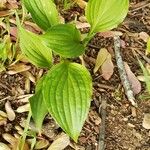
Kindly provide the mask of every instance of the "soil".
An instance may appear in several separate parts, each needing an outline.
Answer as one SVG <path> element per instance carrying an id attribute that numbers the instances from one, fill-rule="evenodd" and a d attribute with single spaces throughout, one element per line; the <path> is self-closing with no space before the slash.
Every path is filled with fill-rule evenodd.
<path id="1" fill-rule="evenodd" d="M 132 107 L 125 95 L 119 76 L 118 70 L 115 59 L 114 54 L 113 40 L 111 37 L 105 38 L 97 34 L 90 42 L 85 55 L 84 56 L 85 65 L 89 70 L 93 78 L 93 95 L 92 102 L 89 114 L 82 131 L 79 139 L 78 143 L 71 142 L 71 145 L 66 148 L 66 150 L 76 149 L 72 147 L 76 147 L 80 150 L 97 150 L 98 148 L 99 136 L 100 128 L 102 121 L 102 116 L 100 115 L 101 103 L 104 98 L 107 102 L 106 113 L 105 150 L 150 150 L 150 130 L 146 130 L 142 125 L 143 118 L 145 113 L 150 113 L 150 100 L 142 100 L 139 96 L 145 92 L 145 86 L 142 82 L 142 90 L 140 94 L 136 96 L 136 100 L 138 104 L 138 108 Z M 131 3 L 129 13 L 123 24 L 118 27 L 115 31 L 121 31 L 124 35 L 120 38 L 126 44 L 121 48 L 123 60 L 127 62 L 131 68 L 135 75 L 141 75 L 142 73 L 136 57 L 133 54 L 132 50 L 137 49 L 144 53 L 146 47 L 146 43 L 139 39 L 136 35 L 141 32 L 145 32 L 150 35 L 150 5 L 148 6 L 139 8 L 141 3 L 145 4 L 149 0 L 132 0 Z M 21 105 L 26 104 L 18 99 L 19 96 L 24 95 L 33 94 L 35 85 L 34 83 L 31 83 L 30 93 L 27 92 L 25 87 L 26 83 L 25 84 L 26 78 L 21 74 L 10 75 L 5 71 L 0 74 L 0 110 L 5 111 L 5 105 L 6 101 L 10 101 L 13 109 L 15 110 Z M 109 81 L 104 80 L 99 71 L 94 75 L 93 70 L 95 65 L 95 61 L 100 48 L 106 47 L 113 56 L 113 62 L 115 66 L 115 70 L 113 75 Z M 53 141 L 56 136 L 63 131 L 58 127 L 50 116 L 47 116 L 44 122 L 44 132 L 43 136 L 51 142 Z M 0 142 L 6 142 L 1 135 L 4 133 L 9 133 L 12 135 L 17 132 L 14 126 L 19 125 L 26 117 L 26 113 L 16 113 L 16 118 L 13 122 L 9 121 L 4 125 L 0 127 Z M 80 16 L 83 12 L 80 8 L 76 7 L 65 11 L 64 15 L 66 20 L 72 20 L 76 15 Z M 42 71 L 32 66 L 30 71 L 35 78 Z"/>

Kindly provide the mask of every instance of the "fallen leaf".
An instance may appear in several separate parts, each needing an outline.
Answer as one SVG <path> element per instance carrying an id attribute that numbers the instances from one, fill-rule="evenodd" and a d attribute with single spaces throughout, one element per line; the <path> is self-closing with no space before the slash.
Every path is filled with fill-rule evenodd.
<path id="1" fill-rule="evenodd" d="M 83 9 L 86 7 L 87 4 L 88 3 L 83 0 L 74 0 L 79 6 L 80 7 Z"/>
<path id="2" fill-rule="evenodd" d="M 6 72 L 11 75 L 12 75 L 26 71 L 30 69 L 31 67 L 32 66 L 28 66 L 23 63 L 19 63 L 14 65 L 13 65 L 8 68 L 9 71 Z"/>
<path id="3" fill-rule="evenodd" d="M 0 127 L 2 125 L 6 125 L 7 123 L 7 119 L 4 117 L 0 115 Z"/>
<path id="4" fill-rule="evenodd" d="M 18 149 L 19 139 L 21 138 L 17 139 L 11 135 L 7 133 L 5 133 L 2 135 L 5 140 L 9 143 L 10 143 L 12 149 L 10 150 L 17 150 Z M 23 149 L 24 150 L 29 150 L 29 147 L 27 143 L 25 142 Z"/>
<path id="5" fill-rule="evenodd" d="M 4 112 L 0 110 L 0 115 L 3 117 L 7 118 L 7 114 Z"/>
<path id="6" fill-rule="evenodd" d="M 17 27 L 10 27 L 10 34 L 16 38 L 17 38 Z"/>
<path id="7" fill-rule="evenodd" d="M 33 94 L 28 94 L 26 95 L 22 95 L 17 97 L 18 102 L 23 102 L 24 103 L 29 102 L 29 98 L 33 96 Z"/>
<path id="8" fill-rule="evenodd" d="M 137 76 L 138 80 L 142 82 L 145 82 L 145 77 L 143 76 Z"/>
<path id="9" fill-rule="evenodd" d="M 0 3 L 0 10 L 1 10 L 6 7 L 7 0 L 1 0 Z"/>
<path id="10" fill-rule="evenodd" d="M 11 135 L 7 133 L 3 133 L 5 134 L 2 134 L 3 138 L 9 143 L 12 145 L 14 145 L 16 142 L 17 141 L 16 138 L 15 138 Z"/>
<path id="11" fill-rule="evenodd" d="M 109 80 L 113 74 L 114 70 L 114 65 L 111 58 L 111 57 L 110 53 L 107 57 L 107 58 L 103 64 L 102 65 L 101 69 L 102 73 L 102 77 L 106 80 Z"/>
<path id="12" fill-rule="evenodd" d="M 70 141 L 69 136 L 63 133 L 64 134 L 62 134 L 52 143 L 48 149 L 49 150 L 62 150 L 67 147 L 70 143 Z"/>
<path id="13" fill-rule="evenodd" d="M 5 17 L 10 15 L 11 13 L 12 15 L 12 11 L 4 10 L 6 11 L 0 11 L 0 17 Z"/>
<path id="14" fill-rule="evenodd" d="M 108 54 L 109 56 L 109 51 L 108 53 L 107 49 L 104 48 L 100 49 L 100 50 L 97 56 L 96 60 L 95 69 L 94 67 L 94 72 L 95 74 L 98 70 L 100 68 L 107 58 Z"/>
<path id="15" fill-rule="evenodd" d="M 150 114 L 149 113 L 145 113 L 144 116 L 143 122 L 142 125 L 145 129 L 150 129 Z"/>
<path id="16" fill-rule="evenodd" d="M 25 21 L 24 24 L 25 24 L 25 28 L 30 31 L 34 33 L 37 33 L 38 34 L 42 32 L 42 30 L 34 23 L 29 21 Z"/>
<path id="17" fill-rule="evenodd" d="M 127 75 L 128 79 L 132 87 L 133 93 L 136 94 L 140 93 L 141 91 L 141 84 L 137 78 L 131 70 L 127 63 L 125 61 L 124 63 L 125 68 Z"/>
<path id="18" fill-rule="evenodd" d="M 7 0 L 7 9 L 17 9 L 18 8 L 18 4 L 17 0 Z"/>
<path id="19" fill-rule="evenodd" d="M 90 24 L 85 22 L 83 23 L 78 21 L 74 22 L 76 23 L 76 27 L 79 29 L 88 28 L 90 27 Z"/>
<path id="20" fill-rule="evenodd" d="M 1 142 L 0 143 L 0 150 L 11 150 L 7 145 Z"/>
<path id="21" fill-rule="evenodd" d="M 7 115 L 8 119 L 11 121 L 13 121 L 14 120 L 16 116 L 14 110 L 13 110 L 9 101 L 8 100 L 5 104 L 5 108 Z"/>
<path id="22" fill-rule="evenodd" d="M 40 139 L 42 140 L 37 141 L 35 145 L 34 149 L 40 149 L 47 148 L 49 145 L 49 141 L 45 139 Z"/>
<path id="23" fill-rule="evenodd" d="M 106 32 L 102 32 L 98 33 L 98 35 L 103 37 L 106 38 L 117 36 L 122 36 L 124 34 L 122 32 L 118 31 L 108 31 Z"/>
<path id="24" fill-rule="evenodd" d="M 139 38 L 143 40 L 145 42 L 147 42 L 149 37 L 149 35 L 145 32 L 140 32 L 139 34 Z"/>
<path id="25" fill-rule="evenodd" d="M 19 113 L 21 113 L 28 112 L 30 108 L 30 104 L 28 104 L 30 103 L 26 104 L 17 108 L 16 112 Z"/>
<path id="26" fill-rule="evenodd" d="M 24 71 L 26 72 L 22 72 L 21 74 L 28 78 L 31 82 L 35 83 L 35 79 L 36 80 L 34 76 L 28 71 Z"/>
<path id="27" fill-rule="evenodd" d="M 31 88 L 31 84 L 29 83 L 31 83 L 28 77 L 27 79 L 26 77 L 25 82 L 25 89 L 26 93 L 30 93 Z"/>

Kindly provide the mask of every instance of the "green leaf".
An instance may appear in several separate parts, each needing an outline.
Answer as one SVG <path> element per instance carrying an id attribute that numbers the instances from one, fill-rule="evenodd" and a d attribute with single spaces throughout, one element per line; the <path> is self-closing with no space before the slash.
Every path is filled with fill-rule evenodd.
<path id="1" fill-rule="evenodd" d="M 48 113 L 47 107 L 46 107 L 42 92 L 43 86 L 43 82 L 45 78 L 45 75 L 44 77 L 40 79 L 36 87 L 35 95 L 33 96 L 29 99 L 32 113 L 32 116 L 36 126 L 39 131 L 41 130 L 42 124 L 46 114 Z"/>
<path id="2" fill-rule="evenodd" d="M 129 0 L 89 0 L 88 3 L 86 10 L 86 16 L 88 21 L 91 25 L 91 33 L 101 32 L 105 31 L 110 30 L 116 27 L 123 21 L 127 14 L 129 6 Z"/>
<path id="3" fill-rule="evenodd" d="M 27 9 L 31 14 L 33 19 L 39 27 L 40 27 L 44 30 L 46 30 L 52 26 L 58 24 L 59 22 L 59 17 L 58 12 L 54 3 L 54 2 L 51 1 L 53 0 L 23 0 L 24 4 Z"/>
<path id="4" fill-rule="evenodd" d="M 38 67 L 44 67 L 49 68 L 51 66 L 52 62 L 52 53 L 51 49 L 49 49 L 45 44 L 44 46 L 42 39 L 41 41 L 41 37 L 31 32 L 27 31 L 21 27 L 19 28 L 20 44 L 20 45 L 22 52 L 26 55 L 30 62 L 37 66 Z"/>
<path id="5" fill-rule="evenodd" d="M 61 24 L 54 26 L 47 31 L 45 35 L 42 35 L 43 39 L 43 40 L 47 46 L 53 50 L 56 53 L 64 57 L 70 58 L 73 57 L 77 57 L 84 53 L 85 50 L 83 45 L 81 43 L 81 36 L 79 31 L 74 25 L 68 24 Z"/>
<path id="6" fill-rule="evenodd" d="M 144 66 L 142 62 L 138 59 L 140 66 L 143 72 L 146 84 L 148 92 L 150 93 L 150 76 L 147 70 Z"/>
<path id="7" fill-rule="evenodd" d="M 87 69 L 83 66 L 79 64 L 75 63 L 63 62 L 63 63 L 53 66 L 47 75 L 43 85 L 44 85 L 43 93 L 45 102 L 49 112 L 56 121 L 65 132 L 75 141 L 77 141 L 79 135 L 83 125 L 88 113 L 90 107 L 92 91 L 92 82 L 91 77 Z"/>
<path id="8" fill-rule="evenodd" d="M 5 43 L 3 42 L 4 43 L 0 43 L 0 58 L 3 62 L 4 61 L 6 60 L 8 55 L 7 56 L 7 51 Z"/>
<path id="9" fill-rule="evenodd" d="M 149 36 L 147 43 L 147 47 L 146 51 L 149 55 L 150 51 L 150 38 Z"/>

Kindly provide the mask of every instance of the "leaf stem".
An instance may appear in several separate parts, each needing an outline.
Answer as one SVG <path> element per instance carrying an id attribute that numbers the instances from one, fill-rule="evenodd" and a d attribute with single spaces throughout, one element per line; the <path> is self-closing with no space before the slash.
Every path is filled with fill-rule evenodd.
<path id="1" fill-rule="evenodd" d="M 32 115 L 31 110 L 30 108 L 28 115 L 26 122 L 26 123 L 22 137 L 20 139 L 17 150 L 23 150 L 24 150 L 24 146 L 27 134 L 28 128 L 29 130 L 29 125 L 31 117 Z M 21 149 L 20 148 L 21 145 Z"/>
<path id="2" fill-rule="evenodd" d="M 95 33 L 93 33 L 90 29 L 90 31 L 83 41 L 83 45 L 86 47 L 89 42 L 95 35 Z"/>

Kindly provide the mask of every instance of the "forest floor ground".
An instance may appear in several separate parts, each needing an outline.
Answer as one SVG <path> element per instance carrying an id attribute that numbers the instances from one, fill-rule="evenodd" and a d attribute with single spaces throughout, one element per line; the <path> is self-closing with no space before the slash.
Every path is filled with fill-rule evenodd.
<path id="1" fill-rule="evenodd" d="M 114 49 L 114 41 L 112 37 L 106 37 L 100 34 L 97 34 L 94 39 L 92 39 L 83 58 L 86 66 L 92 74 L 93 82 L 93 96 L 90 111 L 77 144 L 72 141 L 66 150 L 78 149 L 79 150 L 97 150 L 98 146 L 100 128 L 102 120 L 100 113 L 101 104 L 104 98 L 108 104 L 106 105 L 105 142 L 106 150 L 150 150 L 150 130 L 145 129 L 142 124 L 145 113 L 150 113 L 150 99 L 144 100 L 140 95 L 146 95 L 145 83 L 141 82 L 142 88 L 141 92 L 135 96 L 138 104 L 138 108 L 134 108 L 127 99 L 121 83 L 115 58 Z M 130 9 L 128 15 L 122 24 L 116 29 L 113 31 L 118 31 L 122 33 L 121 39 L 122 45 L 121 51 L 123 59 L 130 67 L 133 73 L 137 76 L 142 76 L 143 74 L 136 57 L 132 51 L 136 49 L 145 55 L 146 44 L 143 40 L 139 38 L 140 33 L 144 32 L 150 35 L 150 5 L 150 1 L 146 0 L 133 0 L 130 4 Z M 42 69 L 38 69 L 28 63 L 24 64 L 28 66 L 27 71 L 11 74 L 8 66 L 5 71 L 0 73 L 0 110 L 5 112 L 5 105 L 7 101 L 9 101 L 13 110 L 17 110 L 21 106 L 25 105 L 25 110 L 28 108 L 27 101 L 30 95 L 34 93 L 35 84 L 34 81 L 40 77 L 45 71 Z M 104 79 L 99 70 L 97 73 L 93 73 L 98 52 L 102 48 L 106 48 L 111 54 L 114 67 L 114 71 L 112 77 L 108 80 Z M 23 129 L 20 124 L 26 120 L 27 112 L 19 113 L 15 111 L 15 120 L 11 121 L 7 119 L 5 123 L 0 124 L 0 142 L 8 144 L 2 135 L 7 133 L 13 136 L 18 133 L 17 126 Z M 62 131 L 49 115 L 44 121 L 42 138 L 48 139 L 51 144 Z M 62 12 L 62 15 L 67 21 L 74 20 L 77 15 L 78 19 L 82 13 L 83 15 L 83 10 L 76 6 Z M 1 35 L 6 31 L 2 26 L 0 27 Z M 140 59 L 146 64 L 142 57 L 137 53 Z M 12 32 L 12 40 L 14 40 L 14 35 Z"/>

